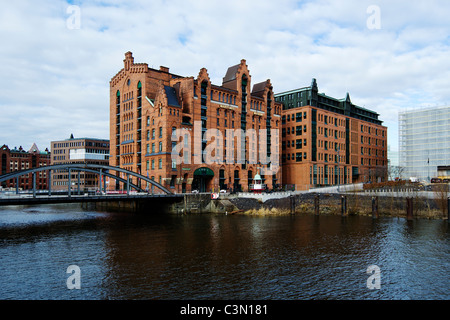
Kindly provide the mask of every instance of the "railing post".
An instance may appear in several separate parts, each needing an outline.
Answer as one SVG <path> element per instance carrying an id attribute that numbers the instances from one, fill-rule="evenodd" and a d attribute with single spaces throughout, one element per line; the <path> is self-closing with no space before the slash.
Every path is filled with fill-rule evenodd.
<path id="1" fill-rule="evenodd" d="M 16 177 L 16 194 L 19 194 L 19 177 Z"/>
<path id="2" fill-rule="evenodd" d="M 48 170 L 48 196 L 51 196 L 51 187 L 52 183 L 51 174 L 51 170 Z"/>
<path id="3" fill-rule="evenodd" d="M 129 173 L 127 173 L 127 187 L 126 185 L 127 193 L 127 197 L 129 194 L 129 190 L 130 192 L 129 187 L 130 182 L 129 177 Z"/>
<path id="4" fill-rule="evenodd" d="M 32 176 L 33 190 L 33 198 L 36 198 L 36 172 L 32 172 Z"/>
<path id="5" fill-rule="evenodd" d="M 71 195 L 71 170 L 69 167 L 68 172 L 68 196 L 70 199 Z"/>
<path id="6" fill-rule="evenodd" d="M 78 171 L 78 182 L 77 180 L 78 184 L 78 195 L 80 195 L 80 172 L 82 171 Z"/>
<path id="7" fill-rule="evenodd" d="M 102 189 L 102 180 L 103 176 L 102 173 L 102 169 L 100 169 L 99 178 L 99 191 L 101 195 Z"/>

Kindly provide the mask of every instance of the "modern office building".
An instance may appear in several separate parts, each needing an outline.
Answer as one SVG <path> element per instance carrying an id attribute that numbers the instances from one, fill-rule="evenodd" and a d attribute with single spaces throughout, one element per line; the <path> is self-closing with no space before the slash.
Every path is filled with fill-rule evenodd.
<path id="1" fill-rule="evenodd" d="M 272 189 L 281 183 L 281 170 L 277 170 L 274 164 L 280 160 L 278 132 L 281 128 L 281 104 L 274 101 L 272 83 L 268 80 L 252 85 L 250 72 L 245 60 L 229 68 L 223 78 L 222 84 L 218 85 L 211 83 L 207 70 L 202 67 L 197 77 L 185 77 L 170 73 L 167 67 L 157 69 L 149 68 L 147 63 L 135 63 L 131 52 L 126 52 L 123 67 L 110 81 L 110 130 L 111 150 L 110 165 L 130 170 L 145 175 L 175 192 L 198 191 L 217 191 L 221 189 L 245 191 L 251 189 L 254 176 L 260 172 L 268 188 Z M 254 133 L 260 139 L 260 130 L 266 134 L 268 144 L 254 139 Z M 257 157 L 263 150 L 270 161 Z M 120 189 L 118 182 L 114 188 Z"/>
<path id="2" fill-rule="evenodd" d="M 3 145 L 0 149 L 0 158 L 1 160 L 0 175 L 15 171 L 30 169 L 50 165 L 50 153 L 47 148 L 45 151 L 40 151 L 34 143 L 28 152 L 21 147 L 10 149 L 7 145 Z M 33 189 L 33 181 L 32 174 L 27 174 L 27 175 L 12 179 L 1 183 L 1 188 L 12 188 L 16 189 L 16 185 L 21 190 L 29 190 Z M 36 174 L 36 190 L 44 190 L 48 189 L 48 177 L 46 171 L 42 171 Z"/>
<path id="3" fill-rule="evenodd" d="M 442 106 L 440 107 L 435 107 L 404 111 L 399 113 L 399 166 L 404 168 L 404 175 L 407 179 L 412 177 L 429 182 L 433 177 L 437 177 L 438 173 L 438 166 L 448 166 L 450 161 L 450 106 Z"/>
<path id="4" fill-rule="evenodd" d="M 56 164 L 79 163 L 98 164 L 109 165 L 109 153 L 110 145 L 109 140 L 104 139 L 86 138 L 74 138 L 72 134 L 69 139 L 54 141 L 51 142 L 51 148 L 52 152 L 51 163 L 52 165 Z M 75 171 L 71 173 L 71 182 L 78 184 L 78 178 L 80 178 L 80 188 L 84 191 L 94 190 L 99 186 L 98 175 L 82 171 Z M 67 170 L 56 170 L 52 172 L 51 181 L 52 190 L 67 190 L 69 181 L 68 172 Z"/>
<path id="5" fill-rule="evenodd" d="M 297 190 L 307 190 L 312 187 L 338 185 L 365 182 L 380 182 L 387 180 L 387 127 L 383 126 L 378 114 L 373 111 L 360 107 L 352 103 L 348 94 L 345 99 L 337 99 L 318 92 L 317 82 L 314 78 L 310 86 L 275 94 L 275 100 L 283 104 L 282 115 L 282 161 L 283 183 Z"/>

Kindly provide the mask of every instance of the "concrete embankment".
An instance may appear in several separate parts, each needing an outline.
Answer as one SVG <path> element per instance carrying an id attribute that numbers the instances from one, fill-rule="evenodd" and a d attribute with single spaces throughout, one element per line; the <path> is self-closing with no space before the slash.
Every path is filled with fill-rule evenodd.
<path id="1" fill-rule="evenodd" d="M 448 219 L 447 199 L 434 198 L 418 196 L 412 197 L 390 196 L 375 197 L 370 195 L 356 193 L 334 194 L 303 192 L 305 193 L 287 193 L 247 197 L 243 194 L 235 195 L 221 194 L 218 199 L 211 199 L 211 194 L 205 194 L 187 195 L 183 201 L 172 206 L 171 212 L 180 214 L 199 213 L 213 213 L 259 215 L 317 214 L 324 215 L 341 215 L 386 216 L 431 219 Z"/>

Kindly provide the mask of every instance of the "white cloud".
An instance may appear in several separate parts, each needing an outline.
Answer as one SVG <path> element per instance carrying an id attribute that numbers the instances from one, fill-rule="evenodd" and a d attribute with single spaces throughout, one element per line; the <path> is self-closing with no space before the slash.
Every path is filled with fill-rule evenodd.
<path id="1" fill-rule="evenodd" d="M 63 1 L 45 0 L 38 3 L 31 1 L 18 1 L 3 3 L 0 15 L 0 73 L 1 143 L 27 148 L 35 141 L 41 149 L 49 146 L 51 140 L 67 138 L 72 132 L 75 136 L 109 137 L 109 80 L 123 65 L 124 52 L 132 51 L 136 62 L 145 62 L 157 69 L 162 64 L 178 75 L 195 76 L 204 66 L 215 84 L 220 84 L 228 67 L 246 58 L 254 84 L 270 78 L 277 92 L 310 85 L 312 77 L 317 79 L 320 91 L 341 99 L 349 92 L 353 102 L 378 112 L 387 125 L 395 128 L 398 110 L 418 106 L 450 103 L 450 63 L 448 59 L 450 26 L 446 13 L 450 12 L 450 3 L 446 1 L 374 1 L 369 0 L 269 1 L 238 0 L 224 1 L 140 0 L 130 1 Z M 69 30 L 66 23 L 70 15 L 66 10 L 72 3 L 80 8 L 80 29 Z M 380 8 L 380 29 L 369 30 L 366 23 L 369 16 L 367 9 L 372 4 Z M 390 129 L 390 144 L 397 145 L 397 133 Z"/>

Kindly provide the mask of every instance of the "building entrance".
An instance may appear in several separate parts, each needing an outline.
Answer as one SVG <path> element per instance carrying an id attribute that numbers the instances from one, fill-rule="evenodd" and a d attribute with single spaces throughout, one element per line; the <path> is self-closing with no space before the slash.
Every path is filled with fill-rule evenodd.
<path id="1" fill-rule="evenodd" d="M 200 192 L 207 192 L 208 189 L 211 189 L 211 183 L 214 176 L 214 172 L 210 168 L 204 167 L 200 168 L 198 168 L 194 173 L 194 179 L 192 185 L 192 190 L 197 190 Z"/>

